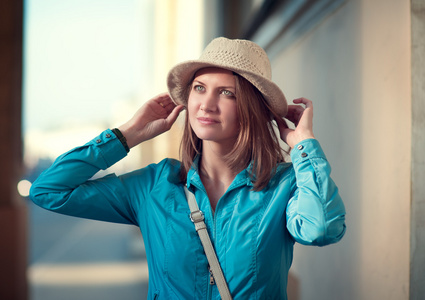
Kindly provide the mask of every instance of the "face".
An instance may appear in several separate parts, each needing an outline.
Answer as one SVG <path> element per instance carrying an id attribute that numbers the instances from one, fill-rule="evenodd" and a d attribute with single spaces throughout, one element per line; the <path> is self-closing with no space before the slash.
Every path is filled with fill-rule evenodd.
<path id="1" fill-rule="evenodd" d="M 239 133 L 239 121 L 237 113 L 236 94 L 236 85 L 235 78 L 232 72 L 227 70 L 216 68 L 204 68 L 197 72 L 191 87 L 188 100 L 188 111 L 190 124 L 196 135 L 202 140 L 233 145 Z"/>

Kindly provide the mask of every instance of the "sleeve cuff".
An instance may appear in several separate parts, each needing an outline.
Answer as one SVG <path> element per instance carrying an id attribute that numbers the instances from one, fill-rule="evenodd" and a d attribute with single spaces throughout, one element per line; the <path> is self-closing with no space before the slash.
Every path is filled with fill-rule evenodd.
<path id="1" fill-rule="evenodd" d="M 108 168 L 126 156 L 127 152 L 122 143 L 112 131 L 111 129 L 106 129 L 108 130 L 103 131 L 100 135 L 90 141 L 88 144 L 92 145 L 101 154 L 105 161 Z"/>
<path id="2" fill-rule="evenodd" d="M 326 161 L 326 157 L 319 143 L 316 139 L 306 139 L 295 145 L 290 154 L 291 158 L 293 164 L 298 164 L 310 159 L 317 158 L 325 159 Z"/>

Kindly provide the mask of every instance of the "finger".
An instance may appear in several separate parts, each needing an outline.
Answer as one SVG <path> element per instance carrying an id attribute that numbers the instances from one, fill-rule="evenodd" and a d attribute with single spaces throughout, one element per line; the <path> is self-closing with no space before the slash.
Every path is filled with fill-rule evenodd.
<path id="1" fill-rule="evenodd" d="M 303 104 L 307 107 L 312 107 L 312 105 L 313 105 L 311 100 L 310 100 L 306 98 L 303 97 L 295 99 L 292 101 L 297 104 Z"/>
<path id="2" fill-rule="evenodd" d="M 305 108 L 301 106 L 297 106 L 294 111 L 295 111 L 295 114 L 294 115 L 298 118 L 304 113 L 305 109 Z"/>
<path id="3" fill-rule="evenodd" d="M 288 112 L 285 118 L 294 124 L 298 122 L 302 115 L 305 109 L 302 106 L 298 105 L 289 105 L 288 108 Z"/>
<path id="4" fill-rule="evenodd" d="M 177 105 L 172 102 L 163 102 L 159 104 L 167 110 L 167 112 L 171 112 L 176 106 Z"/>
<path id="5" fill-rule="evenodd" d="M 311 119 L 313 115 L 313 105 L 312 101 L 306 98 L 302 97 L 303 98 L 298 98 L 293 100 L 294 103 L 298 104 L 302 104 L 306 107 L 305 108 L 299 105 L 296 105 L 300 108 L 295 108 L 292 110 L 295 110 L 294 117 L 296 125 L 300 122 L 302 118 L 305 119 Z"/>
<path id="6" fill-rule="evenodd" d="M 159 94 L 152 98 L 152 100 L 158 101 L 170 99 L 170 97 L 168 93 L 166 92 Z"/>
<path id="7" fill-rule="evenodd" d="M 288 111 L 287 115 L 294 115 L 302 113 L 305 109 L 303 106 L 299 105 L 289 105 L 288 107 Z"/>
<path id="8" fill-rule="evenodd" d="M 169 102 L 166 101 L 162 102 L 158 102 L 158 103 L 164 110 L 167 115 L 171 113 L 176 106 L 176 104 L 172 102 Z"/>
<path id="9" fill-rule="evenodd" d="M 169 104 L 173 102 L 172 101 L 168 93 L 162 93 L 152 98 L 152 100 L 160 105 L 160 106 L 165 107 Z"/>
<path id="10" fill-rule="evenodd" d="M 175 106 L 174 108 L 171 112 L 166 119 L 167 122 L 170 128 L 173 125 L 180 113 L 184 108 L 184 106 L 182 105 L 177 105 L 179 106 Z"/>
<path id="11" fill-rule="evenodd" d="M 285 118 L 290 120 L 295 114 L 296 110 L 296 106 L 294 105 L 289 105 L 288 107 L 288 111 L 285 117 Z"/>

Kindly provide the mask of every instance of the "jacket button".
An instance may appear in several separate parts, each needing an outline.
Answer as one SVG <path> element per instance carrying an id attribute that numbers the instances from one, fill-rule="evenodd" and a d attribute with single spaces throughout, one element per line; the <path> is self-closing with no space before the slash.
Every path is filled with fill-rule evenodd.
<path id="1" fill-rule="evenodd" d="M 304 152 L 300 155 L 304 158 L 308 156 L 307 153 Z"/>
<path id="2" fill-rule="evenodd" d="M 297 149 L 300 150 L 304 149 L 304 146 L 302 145 L 298 145 Z"/>
<path id="3" fill-rule="evenodd" d="M 100 144 L 98 143 L 101 143 L 101 139 L 97 139 L 96 142 L 96 143 Z"/>
<path id="4" fill-rule="evenodd" d="M 110 138 L 111 136 L 112 135 L 108 133 L 104 136 L 106 136 L 106 138 Z"/>

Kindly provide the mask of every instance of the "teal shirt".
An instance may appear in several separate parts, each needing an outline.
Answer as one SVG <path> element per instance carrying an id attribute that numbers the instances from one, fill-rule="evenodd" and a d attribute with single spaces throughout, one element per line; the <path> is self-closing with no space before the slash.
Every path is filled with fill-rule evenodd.
<path id="1" fill-rule="evenodd" d="M 195 194 L 200 209 L 204 212 L 206 224 L 233 299 L 287 299 L 286 292 L 288 272 L 292 262 L 294 243 L 322 246 L 340 241 L 345 232 L 345 209 L 335 184 L 330 177 L 330 166 L 317 140 L 311 139 L 300 142 L 291 152 L 292 163 L 282 163 L 277 166 L 277 171 L 266 188 L 255 193 L 247 169 L 238 174 L 218 203 L 213 214 L 207 194 L 195 166 L 187 175 L 188 188 Z M 31 187 L 30 197 L 38 206 L 63 214 L 98 220 L 136 225 L 140 228 L 145 244 L 149 273 L 149 299 L 220 299 L 217 287 L 209 284 L 208 263 L 198 236 L 189 217 L 190 212 L 179 175 L 180 162 L 172 159 L 165 159 L 159 163 L 119 176 L 112 174 L 99 179 L 89 180 L 101 169 L 106 169 L 127 155 L 120 142 L 110 130 L 106 131 L 82 147 L 78 147 L 60 156 L 51 167 L 41 174 Z"/>

